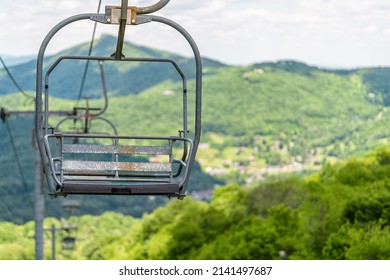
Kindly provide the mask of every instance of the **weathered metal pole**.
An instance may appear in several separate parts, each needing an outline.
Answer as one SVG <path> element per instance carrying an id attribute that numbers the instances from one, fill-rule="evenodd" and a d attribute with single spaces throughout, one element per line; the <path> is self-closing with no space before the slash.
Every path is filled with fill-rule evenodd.
<path id="1" fill-rule="evenodd" d="M 51 228 L 52 238 L 52 260 L 55 260 L 56 258 L 56 228 L 54 224 L 53 223 Z"/>
<path id="2" fill-rule="evenodd" d="M 35 260 L 44 260 L 44 249 L 43 251 L 44 243 L 44 228 L 43 224 L 45 212 L 44 205 L 44 191 L 42 171 L 42 165 L 41 156 L 38 147 L 36 143 L 35 131 L 33 131 L 34 136 L 33 139 L 33 146 L 35 150 L 34 155 L 35 153 L 35 175 L 34 192 L 35 202 L 34 209 L 35 231 Z"/>

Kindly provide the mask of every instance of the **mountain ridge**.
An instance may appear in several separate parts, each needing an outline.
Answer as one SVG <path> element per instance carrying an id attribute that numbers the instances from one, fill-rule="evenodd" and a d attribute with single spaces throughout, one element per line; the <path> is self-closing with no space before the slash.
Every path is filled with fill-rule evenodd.
<path id="1" fill-rule="evenodd" d="M 109 68 L 112 72 L 111 80 L 116 83 L 121 82 L 121 86 L 114 95 L 127 95 L 126 89 L 131 88 L 134 95 L 156 83 L 161 82 L 167 79 L 175 79 L 173 71 L 154 65 L 138 63 L 132 63 L 135 65 L 124 69 L 117 66 Z M 193 78 L 195 74 L 192 64 L 192 58 L 187 58 L 168 51 L 154 49 L 132 43 L 125 40 L 123 48 L 123 52 L 127 57 L 156 58 L 170 58 L 176 61 L 189 78 Z M 70 94 L 61 96 L 70 99 L 77 99 L 80 88 L 80 81 L 84 73 L 85 63 L 77 61 L 64 67 L 58 75 L 61 76 L 61 87 L 67 88 Z M 35 75 L 36 69 L 36 58 L 25 63 L 8 67 L 11 73 L 25 91 L 35 91 L 35 87 L 36 79 Z M 94 42 L 92 55 L 101 56 L 109 56 L 115 51 L 116 45 L 116 38 L 110 35 L 103 35 Z M 96 83 L 96 80 L 100 80 L 100 74 L 96 74 L 98 66 L 95 66 L 95 70 L 89 70 L 84 88 L 85 94 L 93 98 L 99 98 L 101 95 L 101 83 Z M 53 63 L 58 57 L 67 55 L 84 56 L 88 54 L 90 43 L 85 42 L 60 52 L 54 55 L 49 55 L 45 57 L 45 65 Z M 0 96 L 8 93 L 12 93 L 17 90 L 5 71 L 0 69 Z M 224 64 L 207 58 L 203 58 L 204 67 L 211 67 L 216 68 L 225 66 Z M 142 85 L 138 82 L 133 82 L 141 79 L 145 74 L 152 72 L 156 74 L 149 81 L 145 80 Z M 124 74 L 131 74 L 135 78 L 131 79 L 124 77 Z M 78 82 L 69 81 L 67 85 L 62 84 L 68 80 L 79 80 Z"/>

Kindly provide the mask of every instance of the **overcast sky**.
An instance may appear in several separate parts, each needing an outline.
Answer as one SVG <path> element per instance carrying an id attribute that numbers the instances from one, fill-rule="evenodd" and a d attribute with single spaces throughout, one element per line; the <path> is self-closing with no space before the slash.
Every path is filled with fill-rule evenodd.
<path id="1" fill-rule="evenodd" d="M 197 43 L 202 55 L 230 64 L 245 65 L 258 62 L 292 59 L 319 66 L 349 68 L 369 66 L 390 66 L 390 0 L 172 0 L 157 14 L 174 20 L 188 30 Z M 60 21 L 74 14 L 96 12 L 100 0 L 0 0 L 0 55 L 35 55 L 44 37 L 51 28 Z M 176 32 L 162 28 L 157 22 L 140 27 L 128 27 L 126 39 L 138 44 L 156 47 L 177 52 L 184 55 L 190 55 L 190 49 Z M 53 53 L 79 43 L 91 40 L 93 24 L 89 23 L 78 24 L 58 35 L 50 45 L 48 52 Z M 97 32 L 97 38 L 103 33 L 117 34 L 117 27 L 99 25 Z M 129 5 L 146 6 L 153 4 L 158 0 L 129 0 Z M 119 5 L 121 0 L 102 0 L 101 13 L 106 5 Z"/>

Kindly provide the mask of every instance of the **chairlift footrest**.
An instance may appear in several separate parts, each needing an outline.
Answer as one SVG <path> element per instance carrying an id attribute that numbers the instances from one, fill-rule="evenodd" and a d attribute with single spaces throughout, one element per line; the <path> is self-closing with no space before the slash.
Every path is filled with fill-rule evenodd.
<path id="1" fill-rule="evenodd" d="M 64 183 L 60 193 L 67 194 L 84 194 L 125 195 L 159 195 L 176 196 L 180 196 L 180 185 L 173 183 L 162 183 L 134 184 L 130 185 L 126 184 L 113 184 L 98 182 L 72 182 L 68 183 Z"/>

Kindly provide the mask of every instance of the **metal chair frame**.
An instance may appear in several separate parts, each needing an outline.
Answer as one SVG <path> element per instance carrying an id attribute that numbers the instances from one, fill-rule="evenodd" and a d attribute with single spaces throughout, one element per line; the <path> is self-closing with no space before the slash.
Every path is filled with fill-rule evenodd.
<path id="1" fill-rule="evenodd" d="M 127 7 L 127 1 L 123 0 L 121 7 L 106 6 L 106 14 L 79 14 L 66 19 L 56 25 L 47 35 L 43 41 L 38 54 L 37 65 L 35 122 L 37 140 L 51 197 L 72 194 L 108 194 L 131 195 L 165 195 L 182 199 L 185 195 L 188 183 L 201 135 L 202 64 L 200 54 L 196 43 L 187 31 L 175 22 L 165 18 L 148 14 L 162 8 L 169 0 L 162 1 L 148 8 Z M 90 134 L 75 134 L 50 132 L 49 121 L 50 110 L 49 105 L 49 78 L 51 73 L 60 62 L 68 59 L 75 60 L 120 61 L 125 62 L 138 61 L 152 63 L 171 63 L 182 78 L 183 90 L 183 129 L 178 136 L 113 136 Z M 126 24 L 138 25 L 152 22 L 162 23 L 171 27 L 177 31 L 187 40 L 194 54 L 196 71 L 195 100 L 195 129 L 192 139 L 188 133 L 187 82 L 184 74 L 176 62 L 170 59 L 146 58 L 125 58 L 122 52 Z M 58 31 L 70 24 L 82 20 L 89 20 L 104 24 L 119 24 L 117 47 L 115 53 L 108 57 L 84 56 L 64 56 L 59 58 L 49 67 L 44 76 L 43 69 L 43 62 L 47 46 Z M 132 155 L 166 155 L 169 159 L 166 164 L 153 163 L 121 162 L 118 158 L 123 154 Z M 109 161 L 73 161 L 66 158 L 68 154 L 110 154 L 113 160 Z M 71 138 L 109 140 L 114 144 L 70 144 L 65 141 Z M 164 141 L 168 144 L 151 146 L 134 145 L 130 144 L 122 145 L 122 142 L 141 140 L 153 142 Z M 178 147 L 182 150 L 182 156 L 175 160 L 173 149 Z M 46 93 L 43 98 L 43 88 Z M 53 143 L 58 146 L 53 149 Z M 45 80 L 43 85 L 43 76 Z"/>

